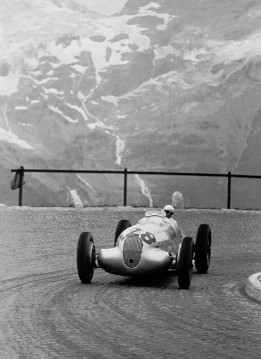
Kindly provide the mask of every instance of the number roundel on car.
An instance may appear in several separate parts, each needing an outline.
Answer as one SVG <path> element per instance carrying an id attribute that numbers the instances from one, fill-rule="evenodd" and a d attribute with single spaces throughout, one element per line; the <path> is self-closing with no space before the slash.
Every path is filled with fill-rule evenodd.
<path id="1" fill-rule="evenodd" d="M 149 232 L 145 232 L 140 234 L 140 239 L 141 237 L 142 241 L 149 245 L 156 242 L 156 238 L 155 237 L 152 233 Z"/>

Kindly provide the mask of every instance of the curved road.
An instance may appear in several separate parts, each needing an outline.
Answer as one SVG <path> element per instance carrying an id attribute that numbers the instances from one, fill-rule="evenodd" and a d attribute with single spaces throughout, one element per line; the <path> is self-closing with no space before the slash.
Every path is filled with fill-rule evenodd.
<path id="1" fill-rule="evenodd" d="M 194 237 L 199 223 L 209 223 L 212 229 L 213 237 L 212 257 L 209 273 L 205 275 L 194 274 L 190 290 L 179 290 L 176 277 L 172 275 L 153 281 L 140 281 L 108 274 L 99 269 L 95 271 L 93 282 L 89 285 L 82 285 L 79 281 L 76 269 L 76 250 L 78 237 L 82 231 L 91 231 L 97 248 L 112 246 L 114 232 L 119 219 L 127 217 L 133 224 L 143 215 L 144 210 L 122 209 L 36 209 L 12 207 L 0 207 L 1 232 L 0 273 L 0 359 L 89 358 L 207 358 L 260 358 L 261 348 L 261 304 L 245 294 L 246 279 L 252 274 L 261 270 L 261 212 L 188 210 L 176 212 L 176 218 L 186 234 Z"/>

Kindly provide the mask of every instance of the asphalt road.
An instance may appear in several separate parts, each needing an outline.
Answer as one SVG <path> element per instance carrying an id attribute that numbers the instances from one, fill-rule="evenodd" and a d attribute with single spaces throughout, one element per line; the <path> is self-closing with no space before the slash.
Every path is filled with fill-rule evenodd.
<path id="1" fill-rule="evenodd" d="M 0 207 L 1 252 L 0 257 L 0 359 L 45 359 L 60 358 L 64 359 L 129 358 L 261 358 L 261 304 L 244 294 L 246 281 L 251 274 L 261 271 L 261 212 L 213 211 L 196 210 L 177 211 L 176 218 L 186 234 L 194 237 L 200 223 L 207 223 L 211 226 L 213 239 L 211 265 L 207 275 L 193 274 L 191 287 L 188 291 L 178 289 L 177 278 L 171 275 L 152 281 L 139 281 L 112 275 L 97 268 L 91 285 L 82 285 L 77 277 L 76 262 L 76 250 L 78 237 L 82 231 L 92 232 L 97 249 L 112 246 L 115 228 L 120 219 L 127 218 L 134 224 L 143 214 L 145 210 L 103 209 L 36 209 L 12 207 Z"/>

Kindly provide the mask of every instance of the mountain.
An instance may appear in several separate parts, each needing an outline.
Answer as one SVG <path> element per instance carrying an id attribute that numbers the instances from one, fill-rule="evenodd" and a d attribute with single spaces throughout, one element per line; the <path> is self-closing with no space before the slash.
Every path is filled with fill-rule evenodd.
<path id="1" fill-rule="evenodd" d="M 10 191 L 11 169 L 22 166 L 33 169 L 117 170 L 127 168 L 131 170 L 222 173 L 261 175 L 259 155 L 261 149 L 260 132 L 261 108 L 261 5 L 259 1 L 169 0 L 133 0 L 118 2 L 96 2 L 92 0 L 44 0 L 32 2 L 26 0 L 0 1 L 1 18 L 0 37 L 0 103 L 1 203 L 17 204 L 17 192 Z M 56 205 L 110 205 L 123 204 L 123 175 L 25 173 L 24 204 L 37 206 Z M 128 175 L 128 204 L 140 206 L 161 206 L 170 200 L 172 192 L 177 190 L 183 193 L 186 207 L 226 207 L 227 180 L 222 178 L 183 177 Z M 261 196 L 259 189 L 260 180 L 232 179 L 232 206 L 242 208 L 260 208 Z"/>

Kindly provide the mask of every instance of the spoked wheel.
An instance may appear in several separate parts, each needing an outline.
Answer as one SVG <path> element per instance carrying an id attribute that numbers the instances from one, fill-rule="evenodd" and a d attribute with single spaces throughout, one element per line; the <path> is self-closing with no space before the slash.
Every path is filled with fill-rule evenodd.
<path id="1" fill-rule="evenodd" d="M 179 250 L 177 263 L 178 283 L 180 288 L 183 289 L 187 289 L 190 287 L 192 276 L 192 270 L 193 266 L 192 263 L 194 248 L 194 242 L 192 238 L 190 237 L 184 237 Z"/>
<path id="2" fill-rule="evenodd" d="M 80 236 L 78 241 L 77 252 L 77 265 L 78 275 L 82 283 L 85 284 L 90 283 L 93 277 L 95 264 L 95 248 L 93 239 L 92 235 L 88 232 L 83 232 Z"/>
<path id="3" fill-rule="evenodd" d="M 202 274 L 207 273 L 207 272 L 209 268 L 211 256 L 211 248 L 212 240 L 211 229 L 209 225 L 207 224 L 201 224 L 198 229 L 196 238 L 195 247 L 195 265 L 197 272 Z"/>
<path id="4" fill-rule="evenodd" d="M 119 236 L 124 230 L 130 227 L 131 227 L 131 222 L 129 220 L 123 219 L 119 221 L 115 231 L 114 242 L 114 248 L 116 245 L 116 243 Z"/>

